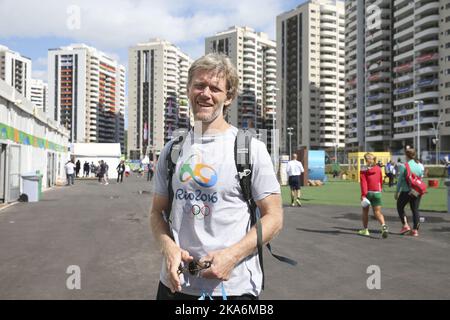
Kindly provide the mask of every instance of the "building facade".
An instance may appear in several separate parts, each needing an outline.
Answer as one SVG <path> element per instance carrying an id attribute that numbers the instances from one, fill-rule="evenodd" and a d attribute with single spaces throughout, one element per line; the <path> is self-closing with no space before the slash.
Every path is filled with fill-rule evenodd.
<path id="1" fill-rule="evenodd" d="M 277 16 L 277 59 L 278 63 L 277 78 L 277 83 L 280 90 L 280 97 L 277 102 L 277 112 L 280 120 L 277 125 L 281 135 L 281 146 L 284 153 L 303 147 L 310 149 L 321 149 L 336 150 L 344 147 L 345 127 L 345 75 L 344 4 L 340 2 L 320 0 L 312 0 L 290 11 Z"/>
<path id="2" fill-rule="evenodd" d="M 33 103 L 4 81 L 0 79 L 0 202 L 12 202 L 17 200 L 23 191 L 23 174 L 42 174 L 42 186 L 44 190 L 53 186 L 58 182 L 64 183 L 66 179 L 64 165 L 69 160 L 68 145 L 69 132 L 57 122 L 47 118 L 43 110 L 37 109 Z"/>
<path id="3" fill-rule="evenodd" d="M 4 81 L 9 85 L 17 90 L 21 94 L 27 98 L 30 98 L 31 82 L 32 63 L 29 58 L 25 57 L 18 53 L 11 50 L 4 46 L 0 46 L 0 79 Z"/>
<path id="4" fill-rule="evenodd" d="M 191 120 L 187 94 L 187 76 L 189 68 L 192 63 L 192 59 L 171 43 L 160 39 L 152 39 L 146 43 L 140 43 L 133 47 L 129 48 L 129 67 L 128 96 L 129 103 L 128 114 L 128 148 L 127 153 L 131 159 L 140 159 L 150 154 L 151 158 L 160 153 L 165 144 L 173 138 L 174 131 L 179 128 L 189 128 Z"/>
<path id="5" fill-rule="evenodd" d="M 122 149 L 124 148 L 124 123 L 125 101 L 125 68 L 112 58 L 94 48 L 81 44 L 77 44 L 57 49 L 50 49 L 48 53 L 49 96 L 48 115 L 59 122 L 70 131 L 70 141 L 82 143 L 121 143 Z"/>
<path id="6" fill-rule="evenodd" d="M 440 145 L 448 146 L 448 129 L 446 132 L 445 117 L 448 75 L 446 72 L 450 45 L 447 46 L 450 33 L 448 13 L 449 7 L 447 1 L 431 0 L 419 0 L 411 1 L 403 0 L 359 1 L 351 0 L 346 2 L 346 34 L 347 42 L 346 61 L 346 135 L 348 151 L 382 151 L 401 152 L 407 144 L 420 148 L 420 154 L 426 160 L 432 158 Z"/>
<path id="7" fill-rule="evenodd" d="M 44 82 L 42 80 L 36 79 L 32 79 L 31 81 L 30 92 L 30 99 L 33 104 L 38 108 L 42 110 L 45 114 L 47 112 L 48 98 L 48 85 Z"/>

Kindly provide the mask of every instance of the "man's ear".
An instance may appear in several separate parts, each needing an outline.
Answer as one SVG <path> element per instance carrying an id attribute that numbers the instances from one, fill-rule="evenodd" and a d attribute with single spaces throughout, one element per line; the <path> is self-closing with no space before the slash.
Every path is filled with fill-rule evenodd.
<path id="1" fill-rule="evenodd" d="M 227 96 L 227 100 L 224 101 L 224 106 L 228 107 L 229 106 L 230 106 L 233 100 L 232 98 L 228 98 L 228 94 Z"/>

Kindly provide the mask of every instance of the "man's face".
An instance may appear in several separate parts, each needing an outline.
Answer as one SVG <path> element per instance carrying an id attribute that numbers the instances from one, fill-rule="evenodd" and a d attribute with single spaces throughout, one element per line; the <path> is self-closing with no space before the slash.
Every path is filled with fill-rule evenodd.
<path id="1" fill-rule="evenodd" d="M 213 71 L 198 70 L 194 72 L 191 83 L 188 89 L 188 96 L 194 115 L 194 121 L 211 122 L 219 117 L 223 117 L 223 107 L 228 106 L 232 100 L 227 98 L 227 90 L 225 78 Z"/>

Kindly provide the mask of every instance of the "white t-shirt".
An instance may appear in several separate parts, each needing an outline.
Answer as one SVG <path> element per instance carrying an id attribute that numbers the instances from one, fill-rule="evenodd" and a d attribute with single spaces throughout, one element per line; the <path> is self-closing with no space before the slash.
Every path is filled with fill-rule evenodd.
<path id="1" fill-rule="evenodd" d="M 71 162 L 67 163 L 65 166 L 66 170 L 66 174 L 74 174 L 74 172 L 75 164 L 74 164 Z"/>
<path id="2" fill-rule="evenodd" d="M 242 240 L 250 228 L 250 214 L 246 203 L 243 198 L 234 158 L 234 144 L 238 129 L 231 126 L 226 132 L 194 139 L 192 130 L 188 135 L 183 145 L 172 180 L 174 195 L 172 206 L 172 230 L 176 243 L 182 248 L 187 250 L 196 260 L 206 256 L 208 252 L 219 250 L 229 247 Z M 280 187 L 275 175 L 272 162 L 265 145 L 260 141 L 252 138 L 251 151 L 251 161 L 253 165 L 252 182 L 252 194 L 255 200 L 261 200 L 273 193 L 280 193 Z M 229 280 L 222 282 L 227 295 L 260 294 L 262 275 L 256 250 L 254 254 L 246 258 L 235 267 Z M 185 272 L 182 277 L 182 293 L 201 296 L 204 292 L 214 296 L 222 296 L 221 280 L 200 278 Z M 162 151 L 156 168 L 155 191 L 158 195 L 168 196 L 166 158 L 171 143 L 168 143 Z M 170 287 L 164 258 L 160 278 L 163 284 Z"/>
<path id="3" fill-rule="evenodd" d="M 292 160 L 290 161 L 289 161 L 286 168 L 287 174 L 289 176 L 299 176 L 305 171 L 301 162 L 297 160 Z"/>

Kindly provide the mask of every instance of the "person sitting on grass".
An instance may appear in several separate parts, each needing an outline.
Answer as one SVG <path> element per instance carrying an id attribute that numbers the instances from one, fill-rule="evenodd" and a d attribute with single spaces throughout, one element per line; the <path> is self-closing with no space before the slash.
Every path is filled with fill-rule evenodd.
<path id="1" fill-rule="evenodd" d="M 382 201 L 381 196 L 383 180 L 380 166 L 376 165 L 376 158 L 372 153 L 367 153 L 363 156 L 366 162 L 366 166 L 361 166 L 360 176 L 361 198 L 363 207 L 362 212 L 363 229 L 358 231 L 358 235 L 369 236 L 370 234 L 368 228 L 368 217 L 370 206 L 372 206 L 374 215 L 381 225 L 381 233 L 383 238 L 387 238 L 388 234 L 388 228 L 385 222 L 383 214 L 381 212 Z"/>

